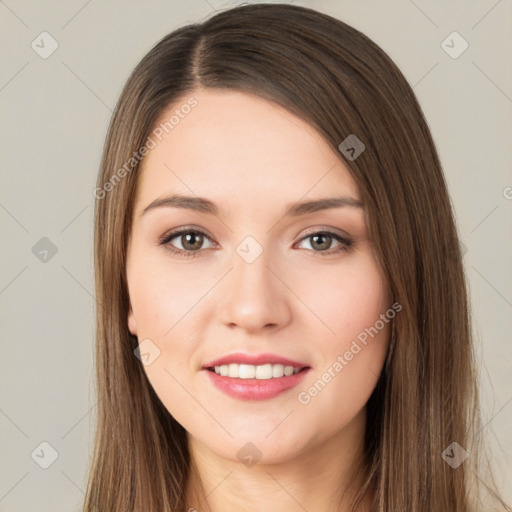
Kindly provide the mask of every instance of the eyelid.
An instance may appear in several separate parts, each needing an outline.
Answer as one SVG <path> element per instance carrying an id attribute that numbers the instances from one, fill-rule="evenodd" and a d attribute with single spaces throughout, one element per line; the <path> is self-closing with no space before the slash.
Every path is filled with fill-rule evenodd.
<path id="1" fill-rule="evenodd" d="M 301 240 L 306 237 L 314 234 L 326 232 L 327 233 L 332 233 L 342 238 L 346 238 L 348 240 L 352 239 L 353 237 L 343 230 L 337 228 L 326 226 L 315 226 L 307 229 L 301 236 Z"/>
<path id="2" fill-rule="evenodd" d="M 177 228 L 175 228 L 165 232 L 163 235 L 158 238 L 159 243 L 165 243 L 171 239 L 183 233 L 190 232 L 195 232 L 203 235 L 209 239 L 213 241 L 213 237 L 204 229 L 197 226 L 191 225 L 188 225 Z"/>

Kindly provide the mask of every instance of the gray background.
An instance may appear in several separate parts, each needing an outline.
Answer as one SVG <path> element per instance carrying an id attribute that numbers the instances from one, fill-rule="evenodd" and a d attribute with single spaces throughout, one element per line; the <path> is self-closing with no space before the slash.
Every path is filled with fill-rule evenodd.
<path id="1" fill-rule="evenodd" d="M 0 269 L 0 315 L 2 334 L 0 417 L 1 440 L 0 511 L 77 511 L 84 496 L 96 410 L 94 383 L 94 300 L 92 250 L 94 188 L 102 146 L 111 112 L 129 72 L 158 39 L 183 24 L 202 20 L 216 9 L 236 4 L 213 0 L 173 1 L 70 1 L 0 0 L 1 76 L 0 80 L 2 180 L 0 191 L 2 262 Z M 512 70 L 512 1 L 419 1 L 344 0 L 295 2 L 336 16 L 367 34 L 393 58 L 408 79 L 422 105 L 440 153 L 457 216 L 461 239 L 467 251 L 464 257 L 471 292 L 480 366 L 485 432 L 491 445 L 499 481 L 512 502 L 512 434 L 512 350 L 510 340 L 512 328 L 512 228 Z M 458 58 L 451 58 L 441 43 L 455 30 L 470 44 Z M 56 51 L 44 60 L 39 54 L 52 48 L 45 30 L 59 43 Z M 46 470 L 39 466 L 52 462 L 52 449 L 39 443 L 46 441 L 59 455 Z M 44 253 L 49 246 L 46 236 L 58 251 Z M 454 40 L 452 52 L 461 49 L 461 41 Z"/>

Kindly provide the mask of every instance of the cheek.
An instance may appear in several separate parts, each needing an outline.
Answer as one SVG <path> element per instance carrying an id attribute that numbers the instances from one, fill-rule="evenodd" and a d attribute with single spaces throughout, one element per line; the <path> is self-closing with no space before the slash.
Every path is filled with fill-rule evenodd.
<path id="1" fill-rule="evenodd" d="M 170 269 L 161 258 L 140 254 L 134 251 L 127 267 L 130 300 L 137 328 L 137 336 L 139 344 L 144 343 L 150 352 L 157 355 L 152 357 L 151 364 L 144 364 L 144 370 L 153 388 L 162 401 L 173 410 L 180 404 L 188 403 L 190 399 L 179 384 L 187 381 L 192 368 L 199 338 L 193 330 L 198 324 L 199 300 L 208 290 L 207 283 L 202 284 L 200 280 L 191 278 L 189 274 Z"/>
<path id="2" fill-rule="evenodd" d="M 319 266 L 315 268 L 315 272 L 298 281 L 297 293 L 307 305 L 314 315 L 311 322 L 316 322 L 324 335 L 318 338 L 325 340 L 326 348 L 333 347 L 338 348 L 343 347 L 344 343 L 375 324 L 381 314 L 385 312 L 390 306 L 390 297 L 382 277 L 373 259 L 368 253 L 345 261 L 341 264 L 336 266 Z"/>
<path id="3" fill-rule="evenodd" d="M 316 313 L 323 323 L 314 321 L 325 335 L 315 337 L 315 371 L 299 391 L 298 400 L 305 409 L 305 413 L 314 417 L 313 411 L 329 411 L 332 416 L 332 426 L 344 424 L 352 418 L 366 403 L 376 384 L 386 357 L 393 315 L 386 315 L 391 306 L 389 294 L 381 275 L 372 259 L 369 257 L 358 260 L 357 264 L 334 270 L 332 268 L 315 273 L 315 288 L 308 287 L 309 292 L 303 291 L 308 306 Z"/>
<path id="4" fill-rule="evenodd" d="M 194 313 L 199 300 L 211 288 L 211 284 L 208 280 L 204 280 L 189 270 L 193 267 L 185 267 L 173 266 L 166 264 L 166 258 L 156 251 L 152 254 L 139 254 L 134 250 L 132 259 L 127 267 L 130 300 L 137 323 L 139 338 L 146 337 L 160 339 L 166 343 L 171 340 L 174 331 L 179 330 L 181 322 L 187 322 Z"/>
<path id="5" fill-rule="evenodd" d="M 146 256 L 138 258 L 134 251 L 132 263 L 128 268 L 129 293 L 134 316 L 137 323 L 137 335 L 139 344 L 144 343 L 151 355 L 151 362 L 143 367 L 152 388 L 170 413 L 179 421 L 186 421 L 187 414 L 201 414 L 194 410 L 195 405 L 185 390 L 191 371 L 191 362 L 197 349 L 196 338 L 190 330 L 190 324 L 195 325 L 194 314 L 198 308 L 194 308 L 203 292 L 197 290 L 196 281 L 193 286 L 187 286 L 186 276 L 178 271 L 170 272 L 162 260 Z"/>

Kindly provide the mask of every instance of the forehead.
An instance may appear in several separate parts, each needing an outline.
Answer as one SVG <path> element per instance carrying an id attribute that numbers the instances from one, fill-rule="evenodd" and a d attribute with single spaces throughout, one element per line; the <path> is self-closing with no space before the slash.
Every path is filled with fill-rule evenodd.
<path id="1" fill-rule="evenodd" d="M 341 159 L 316 130 L 306 122 L 277 105 L 254 95 L 237 91 L 208 89 L 193 92 L 173 104 L 164 112 L 151 135 L 153 146 L 142 162 L 137 188 L 137 210 L 141 210 L 149 202 L 162 195 L 176 192 L 218 199 L 224 201 L 238 202 L 240 207 L 265 203 L 290 203 L 306 196 L 344 195 L 358 198 L 357 186 Z M 194 108 L 182 108 L 192 96 L 196 102 Z"/>

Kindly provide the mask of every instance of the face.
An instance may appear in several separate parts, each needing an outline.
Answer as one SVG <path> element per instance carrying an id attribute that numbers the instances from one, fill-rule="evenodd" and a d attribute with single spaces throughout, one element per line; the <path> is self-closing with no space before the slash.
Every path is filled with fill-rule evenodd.
<path id="1" fill-rule="evenodd" d="M 392 311 L 388 291 L 373 253 L 357 186 L 340 158 L 310 125 L 274 104 L 250 94 L 224 90 L 198 90 L 170 108 L 161 118 L 165 121 L 192 96 L 198 104 L 169 129 L 158 131 L 140 169 L 127 261 L 127 277 L 131 307 L 127 320 L 130 332 L 138 337 L 147 377 L 165 407 L 187 431 L 190 439 L 221 457 L 236 461 L 252 450 L 264 462 L 286 461 L 342 434 L 364 413 L 365 405 L 376 384 L 386 356 Z M 332 202 L 299 207 L 302 203 L 326 199 Z"/>

